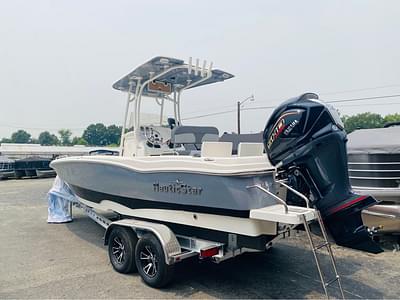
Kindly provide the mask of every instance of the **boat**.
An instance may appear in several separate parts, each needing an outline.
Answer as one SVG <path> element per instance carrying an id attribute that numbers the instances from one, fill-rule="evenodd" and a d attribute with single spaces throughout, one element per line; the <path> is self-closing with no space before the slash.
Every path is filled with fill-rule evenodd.
<path id="1" fill-rule="evenodd" d="M 94 155 L 113 155 L 118 156 L 119 154 L 120 153 L 116 150 L 102 149 L 95 149 L 90 151 L 89 150 L 89 155 L 93 156 Z"/>
<path id="2" fill-rule="evenodd" d="M 1 156 L 0 154 L 0 179 L 6 179 L 12 177 L 14 177 L 15 173 L 14 168 L 15 170 L 15 161 L 5 156 Z"/>
<path id="3" fill-rule="evenodd" d="M 378 234 L 385 234 L 400 233 L 400 127 L 398 123 L 387 124 L 382 128 L 357 130 L 348 135 L 348 152 L 349 174 L 352 187 L 358 194 L 367 194 L 372 195 L 381 202 L 363 211 L 362 216 L 364 223 Z"/>
<path id="4" fill-rule="evenodd" d="M 19 178 L 26 177 L 50 177 L 55 176 L 55 171 L 49 166 L 52 159 L 45 157 L 37 157 L 33 156 L 15 160 L 15 177 Z"/>
<path id="5" fill-rule="evenodd" d="M 101 155 L 62 158 L 54 160 L 50 165 L 80 199 L 83 204 L 91 208 L 116 212 L 122 217 L 165 224 L 176 233 L 226 243 L 234 234 L 237 247 L 261 250 L 284 229 L 289 202 L 299 207 L 312 205 L 320 211 L 327 227 L 338 244 L 378 254 L 381 248 L 372 241 L 370 233 L 361 222 L 361 210 L 376 203 L 373 197 L 356 195 L 351 192 L 348 178 L 345 142 L 346 135 L 336 111 L 318 99 L 317 95 L 309 93 L 290 99 L 277 107 L 267 123 L 261 143 L 239 143 L 236 154 L 232 154 L 232 142 L 219 141 L 219 130 L 210 126 L 191 126 L 183 124 L 181 117 L 181 96 L 187 90 L 229 80 L 235 76 L 227 72 L 213 68 L 213 64 L 190 59 L 187 63 L 180 59 L 158 56 L 143 64 L 113 84 L 114 89 L 127 93 L 119 156 Z M 144 123 L 141 117 L 141 106 L 149 101 L 157 105 L 160 117 L 158 123 Z M 165 121 L 164 113 L 168 104 L 172 105 L 173 117 Z M 266 221 L 265 215 L 274 216 Z M 282 200 L 284 193 L 288 202 Z"/>

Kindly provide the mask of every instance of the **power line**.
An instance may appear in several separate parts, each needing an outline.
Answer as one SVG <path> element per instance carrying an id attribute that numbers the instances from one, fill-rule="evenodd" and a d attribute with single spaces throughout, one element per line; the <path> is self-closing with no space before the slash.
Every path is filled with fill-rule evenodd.
<path id="1" fill-rule="evenodd" d="M 371 87 L 355 89 L 344 90 L 340 91 L 319 93 L 319 95 L 332 95 L 336 94 L 353 92 L 369 90 L 373 90 L 391 87 L 400 87 L 400 84 L 389 84 L 391 85 L 386 85 Z M 389 95 L 387 96 L 367 97 L 363 98 L 347 99 L 343 100 L 339 100 L 325 101 L 329 103 L 334 103 L 352 101 L 370 100 L 374 99 L 387 98 L 396 97 L 400 96 L 400 95 Z M 222 113 L 218 112 L 219 113 L 212 113 L 203 115 L 199 115 L 199 117 L 202 117 L 213 116 L 214 114 L 218 115 Z M 202 110 L 190 111 L 186 113 L 189 114 L 198 112 L 202 111 L 206 111 L 209 109 L 200 109 Z M 235 105 L 228 105 L 224 106 L 214 107 L 214 109 L 221 108 L 225 108 L 232 107 Z M 195 118 L 195 116 L 191 117 L 185 118 L 186 120 Z M 224 111 L 225 113 L 229 113 L 233 111 L 228 110 L 230 111 Z M 264 107 L 261 109 L 267 109 L 272 107 Z M 250 109 L 241 109 L 244 110 L 252 110 Z"/>
<path id="2" fill-rule="evenodd" d="M 364 88 L 354 89 L 345 90 L 332 92 L 324 92 L 318 93 L 321 95 L 331 95 L 345 93 L 358 92 L 360 91 L 373 90 L 385 88 L 392 87 L 400 87 L 400 84 L 392 84 L 390 85 L 385 85 L 373 87 Z"/>
<path id="3" fill-rule="evenodd" d="M 357 98 L 345 99 L 325 101 L 325 102 L 330 103 L 339 103 L 348 102 L 365 101 L 369 100 L 382 99 L 400 97 L 400 94 L 396 94 L 394 95 L 388 95 L 368 97 Z M 211 113 L 199 115 L 191 116 L 193 117 L 182 118 L 182 120 L 189 120 L 203 118 L 213 116 L 226 114 L 236 112 L 236 108 L 235 109 L 229 110 Z M 38 130 L 56 130 L 60 128 L 55 128 L 33 127 L 27 127 L 14 125 L 0 124 L 0 125 L 4 127 L 15 128 L 31 129 Z M 263 106 L 243 108 L 242 111 L 259 110 L 272 109 L 278 106 L 276 105 L 272 106 Z M 371 103 L 367 105 L 389 105 L 400 104 L 400 103 L 383 103 L 375 104 Z M 69 128 L 72 130 L 82 130 L 86 128 Z M 360 105 L 339 105 L 342 106 L 362 106 Z M 227 107 L 233 107 L 231 106 L 224 106 Z M 368 89 L 374 89 L 373 87 Z M 379 87 L 374 87 L 377 88 Z"/>
<path id="4" fill-rule="evenodd" d="M 388 103 L 372 103 L 367 105 L 372 106 L 381 106 L 386 105 L 384 106 L 389 105 L 400 105 L 400 102 L 392 102 Z M 340 105 L 336 105 L 336 107 L 356 107 L 365 106 L 365 104 L 338 104 Z"/>
<path id="5" fill-rule="evenodd" d="M 324 102 L 331 103 L 338 103 L 349 102 L 364 101 L 369 100 L 380 99 L 391 98 L 400 97 L 400 94 L 396 94 L 394 95 L 390 95 L 376 96 L 370 97 L 356 98 L 346 99 L 334 100 L 326 101 Z M 181 119 L 183 120 L 188 120 L 201 118 L 218 115 L 226 114 L 235 112 L 238 110 L 226 110 L 228 111 L 224 111 L 206 114 L 194 116 L 186 118 Z M 255 107 L 243 108 L 242 111 L 257 110 L 273 109 L 273 108 L 277 107 L 276 105 L 274 106 L 261 106 Z M 387 105 L 384 103 L 374 104 L 371 103 L 367 105 Z M 399 103 L 396 104 L 400 104 L 400 101 Z M 395 103 L 391 104 L 392 105 Z M 351 105 L 346 105 L 349 106 Z"/>
<path id="6" fill-rule="evenodd" d="M 184 113 L 190 114 L 197 113 L 205 111 L 209 111 L 209 108 L 204 108 L 206 109 L 201 109 L 193 111 L 186 112 Z M 230 104 L 232 105 L 217 106 L 212 108 L 215 110 L 215 109 L 230 108 L 234 106 L 235 105 Z"/>
<path id="7" fill-rule="evenodd" d="M 350 99 L 336 100 L 326 101 L 324 102 L 331 103 L 347 102 L 360 101 L 369 100 L 378 99 L 389 98 L 400 97 L 400 94 L 395 94 L 397 95 L 390 95 L 378 96 L 370 97 L 356 98 Z"/>
<path id="8" fill-rule="evenodd" d="M 230 110 L 228 111 L 224 111 L 220 112 L 212 113 L 201 115 L 194 116 L 186 118 L 182 118 L 182 120 L 188 120 L 201 118 L 206 117 L 218 115 L 225 114 L 229 113 L 236 112 L 236 110 Z"/>
<path id="9" fill-rule="evenodd" d="M 390 85 L 384 85 L 380 86 L 363 88 L 355 89 L 344 90 L 340 91 L 331 92 L 327 92 L 317 93 L 320 95 L 332 95 L 344 93 L 356 92 L 360 91 L 373 90 L 391 87 L 400 87 L 400 84 L 392 84 Z M 222 106 L 214 107 L 214 109 L 225 108 L 233 107 L 235 105 L 224 105 L 226 106 Z M 199 110 L 186 112 L 189 114 L 203 111 L 207 111 L 209 109 L 203 109 Z M 367 99 L 365 100 L 374 99 L 380 99 L 378 98 L 368 97 L 370 98 L 358 98 L 361 99 Z M 385 98 L 392 97 L 392 96 L 383 96 L 380 98 Z M 335 102 L 337 101 L 331 101 L 333 102 L 328 102 L 330 103 Z M 399 95 L 395 95 L 393 96 L 398 96 Z M 354 101 L 356 100 L 352 100 L 350 101 Z M 187 118 L 185 119 L 189 119 L 191 118 Z"/>

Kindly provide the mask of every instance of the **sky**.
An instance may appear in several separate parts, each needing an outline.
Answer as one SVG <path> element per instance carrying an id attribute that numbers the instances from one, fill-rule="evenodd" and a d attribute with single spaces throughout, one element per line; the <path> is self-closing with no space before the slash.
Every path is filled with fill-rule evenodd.
<path id="1" fill-rule="evenodd" d="M 90 123 L 122 124 L 126 95 L 111 88 L 113 83 L 139 65 L 155 56 L 162 55 L 188 60 L 189 56 L 213 62 L 213 66 L 236 75 L 232 80 L 187 91 L 182 104 L 182 118 L 234 109 L 237 102 L 253 94 L 256 101 L 245 103 L 243 107 L 274 106 L 291 97 L 307 92 L 317 92 L 323 100 L 334 100 L 400 94 L 400 1 L 307 1 L 232 1 L 149 0 L 145 1 L 38 0 L 32 1 L 0 0 L 0 138 L 9 136 L 18 129 L 25 129 L 35 137 L 42 131 L 47 130 L 56 133 L 58 129 L 69 128 L 78 136 Z M 400 112 L 400 97 L 337 104 L 340 114 L 349 115 L 367 111 L 385 114 Z M 242 132 L 257 132 L 263 129 L 272 110 L 250 110 L 242 112 Z M 188 125 L 216 125 L 221 132 L 236 130 L 236 113 L 186 120 Z"/>

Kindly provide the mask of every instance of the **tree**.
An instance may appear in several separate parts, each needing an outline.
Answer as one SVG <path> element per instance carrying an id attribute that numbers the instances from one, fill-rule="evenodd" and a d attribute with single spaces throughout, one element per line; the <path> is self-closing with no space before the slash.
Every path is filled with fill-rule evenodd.
<path id="1" fill-rule="evenodd" d="M 88 143 L 90 145 L 99 145 L 104 146 L 108 144 L 108 136 L 107 129 L 105 125 L 101 123 L 96 123 L 98 124 L 92 124 L 87 127 L 82 136 Z"/>
<path id="2" fill-rule="evenodd" d="M 58 132 L 60 136 L 61 142 L 62 145 L 67 146 L 71 144 L 70 138 L 72 134 L 71 130 L 67 129 L 60 129 Z"/>
<path id="3" fill-rule="evenodd" d="M 344 116 L 342 119 L 347 133 L 350 133 L 357 129 L 379 128 L 383 127 L 384 123 L 385 123 L 384 119 L 381 115 L 374 113 L 368 112 L 350 116 Z"/>
<path id="4" fill-rule="evenodd" d="M 89 144 L 87 142 L 84 138 L 75 136 L 72 140 L 72 145 L 85 145 Z"/>
<path id="5" fill-rule="evenodd" d="M 396 114 L 390 114 L 385 116 L 384 118 L 384 122 L 385 124 L 387 123 L 400 122 L 400 114 L 398 113 L 394 113 Z"/>
<path id="6" fill-rule="evenodd" d="M 59 144 L 59 140 L 56 135 L 52 134 L 47 131 L 46 131 L 39 133 L 38 142 L 42 145 L 55 145 Z"/>
<path id="7" fill-rule="evenodd" d="M 122 128 L 121 126 L 111 125 L 107 127 L 107 141 L 108 139 L 107 145 L 114 144 L 115 144 L 119 145 L 121 136 L 121 132 Z"/>
<path id="8" fill-rule="evenodd" d="M 31 135 L 27 132 L 24 130 L 18 130 L 18 131 L 13 133 L 11 136 L 11 142 L 14 143 L 29 143 L 31 140 Z"/>
<path id="9" fill-rule="evenodd" d="M 1 139 L 0 143 L 12 143 L 12 140 L 9 138 L 2 138 L 2 141 Z"/>

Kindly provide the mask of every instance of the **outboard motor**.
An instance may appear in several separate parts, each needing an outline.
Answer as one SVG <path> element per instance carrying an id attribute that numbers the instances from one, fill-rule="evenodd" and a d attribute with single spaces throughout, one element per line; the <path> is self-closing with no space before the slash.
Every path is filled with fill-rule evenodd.
<path id="1" fill-rule="evenodd" d="M 337 112 L 333 107 L 318 100 L 318 94 L 308 93 L 284 102 L 275 110 L 266 125 L 263 135 L 265 150 L 272 164 L 277 167 L 279 176 L 288 181 L 291 186 L 309 197 L 313 206 L 320 211 L 325 224 L 335 241 L 339 245 L 374 253 L 378 253 L 383 250 L 372 240 L 370 232 L 362 223 L 361 211 L 377 202 L 373 197 L 354 194 L 351 190 L 348 173 L 346 144 L 347 140 L 343 124 Z M 287 201 L 289 204 L 304 205 L 304 201 L 292 193 L 288 193 Z"/>

